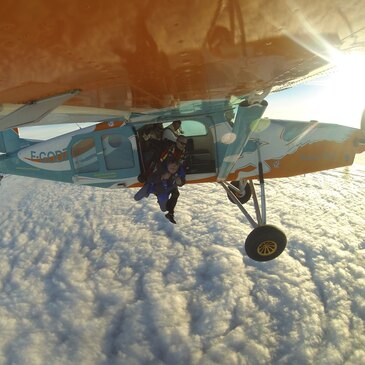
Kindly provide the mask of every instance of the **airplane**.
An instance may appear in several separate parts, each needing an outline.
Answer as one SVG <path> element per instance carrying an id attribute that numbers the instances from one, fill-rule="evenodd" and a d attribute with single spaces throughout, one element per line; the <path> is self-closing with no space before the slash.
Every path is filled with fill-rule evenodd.
<path id="1" fill-rule="evenodd" d="M 184 134 L 188 140 L 187 183 L 217 182 L 222 186 L 231 202 L 239 208 L 253 228 L 244 245 L 247 256 L 256 261 L 269 261 L 278 257 L 286 248 L 287 238 L 281 229 L 267 223 L 265 187 L 265 179 L 287 177 L 351 165 L 356 154 L 365 151 L 365 116 L 359 129 L 334 124 L 265 118 L 264 113 L 268 105 L 265 99 L 270 93 L 278 92 L 330 70 L 332 54 L 363 52 L 365 43 L 364 11 L 355 0 L 315 2 L 299 1 L 220 0 L 167 2 L 163 0 L 128 2 L 74 0 L 66 4 L 44 0 L 16 1 L 4 0 L 2 4 L 3 16 L 0 25 L 1 66 L 0 87 L 0 173 L 106 188 L 134 188 L 142 186 L 137 177 L 145 170 L 143 156 L 146 151 L 143 135 L 146 127 L 166 127 L 175 120 L 181 120 Z M 44 141 L 20 138 L 19 127 L 89 122 L 94 124 Z M 243 205 L 252 199 L 255 218 Z M 260 194 L 256 193 L 254 180 L 259 182 Z"/>

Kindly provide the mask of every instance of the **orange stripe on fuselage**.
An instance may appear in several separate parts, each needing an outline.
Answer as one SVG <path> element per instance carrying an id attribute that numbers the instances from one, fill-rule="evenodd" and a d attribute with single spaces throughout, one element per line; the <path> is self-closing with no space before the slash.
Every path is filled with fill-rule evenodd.
<path id="1" fill-rule="evenodd" d="M 103 122 L 96 125 L 94 131 L 99 131 L 116 128 L 123 126 L 126 123 L 123 121 L 112 121 L 110 122 Z"/>
<path id="2" fill-rule="evenodd" d="M 343 143 L 337 143 L 324 141 L 305 146 L 299 149 L 296 153 L 286 156 L 280 160 L 269 160 L 265 162 L 270 166 L 271 171 L 265 174 L 266 178 L 288 177 L 308 173 L 331 169 L 351 165 L 353 162 L 356 152 L 353 138 Z"/>
<path id="3" fill-rule="evenodd" d="M 265 178 L 277 178 L 288 177 L 325 170 L 351 165 L 352 164 L 356 153 L 360 153 L 365 151 L 365 146 L 357 146 L 357 140 L 361 139 L 365 137 L 365 133 L 361 131 L 355 131 L 347 140 L 341 143 L 337 143 L 332 141 L 321 141 L 306 145 L 298 149 L 295 153 L 287 155 L 280 159 L 273 159 L 263 161 L 270 166 L 270 171 L 264 173 Z M 234 180 L 238 178 L 238 170 L 234 173 L 229 175 L 228 180 Z M 254 175 L 247 178 L 253 179 L 257 179 L 259 175 Z"/>
<path id="4" fill-rule="evenodd" d="M 81 141 L 74 144 L 71 151 L 71 154 L 73 158 L 77 157 L 81 155 L 87 151 L 95 147 L 94 139 L 90 137 L 82 141 L 81 139 Z"/>

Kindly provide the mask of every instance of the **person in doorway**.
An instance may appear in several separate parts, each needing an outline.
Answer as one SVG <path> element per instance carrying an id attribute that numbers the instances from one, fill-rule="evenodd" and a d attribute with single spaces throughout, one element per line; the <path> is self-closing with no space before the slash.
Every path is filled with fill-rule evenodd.
<path id="1" fill-rule="evenodd" d="M 138 177 L 138 181 L 142 183 L 146 182 L 148 176 L 152 174 L 158 162 L 164 147 L 162 140 L 163 128 L 161 123 L 156 123 L 158 124 L 144 126 L 140 132 L 142 143 L 143 169 L 141 173 Z"/>
<path id="2" fill-rule="evenodd" d="M 180 126 L 181 128 L 181 121 L 179 120 L 174 120 L 169 126 L 164 129 L 162 139 L 165 140 L 170 140 L 168 141 L 176 142 L 177 138 L 181 133 Z"/>

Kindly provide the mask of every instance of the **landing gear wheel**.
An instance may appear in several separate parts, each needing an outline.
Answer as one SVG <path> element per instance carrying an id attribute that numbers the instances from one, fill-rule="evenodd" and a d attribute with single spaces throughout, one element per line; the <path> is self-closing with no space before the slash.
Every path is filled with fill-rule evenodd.
<path id="1" fill-rule="evenodd" d="M 245 250 L 248 256 L 252 259 L 256 261 L 269 261 L 274 259 L 280 255 L 284 250 L 286 246 L 287 240 L 286 236 L 281 230 L 274 226 L 270 225 L 263 225 L 255 228 L 248 236 L 245 242 Z"/>
<path id="2" fill-rule="evenodd" d="M 235 191 L 231 189 L 230 189 L 235 196 L 237 197 L 241 204 L 244 204 L 250 200 L 252 194 L 250 185 L 247 183 L 246 182 L 245 188 L 245 192 L 242 194 L 238 193 Z M 239 188 L 239 181 L 232 181 L 231 184 L 236 187 Z M 230 201 L 231 202 L 235 204 L 235 203 L 228 193 L 227 196 Z"/>

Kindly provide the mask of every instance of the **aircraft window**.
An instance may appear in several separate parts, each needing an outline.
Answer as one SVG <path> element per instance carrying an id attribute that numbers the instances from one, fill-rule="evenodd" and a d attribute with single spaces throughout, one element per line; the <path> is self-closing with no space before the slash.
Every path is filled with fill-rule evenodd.
<path id="1" fill-rule="evenodd" d="M 110 135 L 106 135 L 102 136 L 102 143 L 105 162 L 108 170 L 112 170 L 130 168 L 134 168 L 134 163 L 132 147 L 131 143 L 128 138 L 120 134 L 114 134 Z"/>
<path id="2" fill-rule="evenodd" d="M 72 146 L 71 153 L 73 160 L 74 166 L 77 173 L 85 173 L 94 172 L 99 170 L 99 166 L 96 151 L 95 143 L 93 138 L 87 138 L 89 139 L 84 139 L 77 142 Z"/>
<path id="3" fill-rule="evenodd" d="M 304 131 L 307 126 L 307 124 L 299 122 L 294 123 L 296 124 L 292 123 L 292 125 L 288 123 L 285 127 L 285 129 L 283 133 L 283 139 L 287 142 L 289 142 L 299 135 Z"/>
<path id="4" fill-rule="evenodd" d="M 206 127 L 202 122 L 193 120 L 182 120 L 182 121 L 181 129 L 185 137 L 203 136 L 207 136 L 208 132 Z M 172 123 L 163 123 L 163 127 L 165 128 Z"/>

